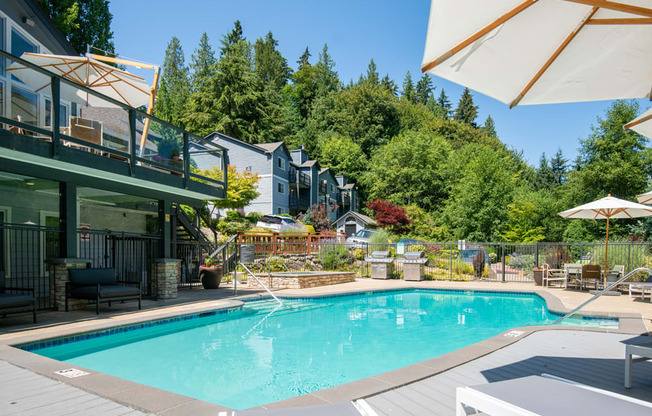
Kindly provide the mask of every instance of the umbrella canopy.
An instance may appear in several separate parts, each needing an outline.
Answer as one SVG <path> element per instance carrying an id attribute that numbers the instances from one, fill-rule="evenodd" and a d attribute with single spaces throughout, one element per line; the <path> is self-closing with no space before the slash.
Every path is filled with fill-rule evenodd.
<path id="1" fill-rule="evenodd" d="M 605 253 L 605 268 L 604 279 L 606 280 L 607 269 L 609 230 L 609 220 L 612 218 L 624 218 L 629 219 L 639 217 L 652 216 L 652 207 L 647 206 L 624 200 L 612 197 L 610 196 L 558 213 L 558 214 L 565 218 L 598 219 L 606 219 L 607 223 Z"/>
<path id="2" fill-rule="evenodd" d="M 149 103 L 152 92 L 151 88 L 144 79 L 89 57 L 51 55 L 24 53 L 21 58 L 76 83 L 90 88 L 104 95 L 133 107 L 138 107 Z M 50 86 L 50 77 L 16 62 L 5 68 L 14 76 L 38 92 Z M 110 106 L 107 102 L 62 83 L 61 94 L 63 98 L 82 100 L 93 106 Z"/>
<path id="3" fill-rule="evenodd" d="M 651 97 L 652 78 L 652 0 L 484 0 L 432 0 L 422 71 L 431 73 L 490 96 L 513 107 L 519 105 Z"/>
<path id="4" fill-rule="evenodd" d="M 625 129 L 630 129 L 636 132 L 649 138 L 652 138 L 652 108 L 647 111 L 641 115 L 624 126 Z"/>

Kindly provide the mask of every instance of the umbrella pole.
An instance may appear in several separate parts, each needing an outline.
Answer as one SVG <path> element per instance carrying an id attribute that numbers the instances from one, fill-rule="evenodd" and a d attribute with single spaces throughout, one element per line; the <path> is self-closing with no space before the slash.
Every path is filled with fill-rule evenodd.
<path id="1" fill-rule="evenodd" d="M 603 278 L 603 282 L 606 288 L 607 266 L 608 268 L 608 250 L 609 230 L 609 217 L 607 217 L 606 241 L 605 246 L 605 266 Z"/>

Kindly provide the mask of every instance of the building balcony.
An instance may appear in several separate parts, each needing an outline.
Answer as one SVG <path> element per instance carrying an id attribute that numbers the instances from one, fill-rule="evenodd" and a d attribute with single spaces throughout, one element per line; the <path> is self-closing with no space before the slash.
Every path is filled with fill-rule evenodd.
<path id="1" fill-rule="evenodd" d="M 0 106 L 0 163 L 6 170 L 53 179 L 68 180 L 88 186 L 102 186 L 127 193 L 133 190 L 142 195 L 147 194 L 162 199 L 194 201 L 225 198 L 226 192 L 226 150 L 193 134 L 87 87 L 78 84 L 0 49 L 0 60 L 4 60 L 4 70 L 0 75 L 0 101 L 10 105 Z M 192 169 L 189 147 L 199 145 L 210 149 L 222 174 L 221 178 L 203 176 Z M 13 64 L 23 66 L 15 77 L 8 67 Z"/>
<path id="2" fill-rule="evenodd" d="M 295 171 L 290 172 L 289 182 L 292 184 L 296 184 L 299 188 L 306 189 L 310 188 L 311 185 L 310 176 L 302 172 L 299 172 Z"/>
<path id="3" fill-rule="evenodd" d="M 310 207 L 310 202 L 308 198 L 300 197 L 295 196 L 297 195 L 290 195 L 289 200 L 290 207 L 309 209 Z"/>

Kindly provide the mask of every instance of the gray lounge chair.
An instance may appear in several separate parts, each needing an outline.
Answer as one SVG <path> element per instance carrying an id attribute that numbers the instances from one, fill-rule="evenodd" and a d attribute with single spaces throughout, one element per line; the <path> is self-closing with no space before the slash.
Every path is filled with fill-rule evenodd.
<path id="1" fill-rule="evenodd" d="M 5 275 L 5 271 L 0 271 L 0 315 L 5 316 L 11 313 L 23 313 L 27 311 L 31 311 L 33 316 L 33 322 L 36 323 L 36 302 L 34 296 L 33 297 L 34 290 L 30 288 L 6 288 Z M 29 294 L 15 294 L 7 293 L 8 291 L 12 291 L 28 293 Z"/>

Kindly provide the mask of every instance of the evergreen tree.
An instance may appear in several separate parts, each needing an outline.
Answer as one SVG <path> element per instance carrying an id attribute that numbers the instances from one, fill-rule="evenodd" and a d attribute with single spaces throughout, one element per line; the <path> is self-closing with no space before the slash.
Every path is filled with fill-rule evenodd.
<path id="1" fill-rule="evenodd" d="M 437 104 L 441 107 L 443 111 L 444 119 L 446 120 L 450 119 L 450 118 L 452 111 L 452 105 L 447 95 L 446 94 L 444 89 L 442 88 L 439 96 L 437 100 Z"/>
<path id="2" fill-rule="evenodd" d="M 486 120 L 482 129 L 487 136 L 498 138 L 497 134 L 494 121 L 490 115 L 489 114 Z"/>
<path id="3" fill-rule="evenodd" d="M 311 55 L 307 46 L 306 48 L 303 54 L 302 54 L 297 62 L 299 65 L 298 70 L 300 70 L 305 66 L 310 65 L 309 60 L 309 59 Z"/>
<path id="4" fill-rule="evenodd" d="M 562 185 L 566 180 L 566 174 L 568 170 L 568 159 L 564 158 L 561 149 L 558 149 L 554 157 L 550 161 L 552 171 L 554 178 L 554 182 L 558 185 Z"/>
<path id="5" fill-rule="evenodd" d="M 411 75 L 409 71 L 408 71 L 405 77 L 403 84 L 402 97 L 413 103 L 417 102 L 416 101 L 416 97 L 413 83 Z"/>
<path id="6" fill-rule="evenodd" d="M 292 71 L 288 66 L 287 61 L 277 49 L 278 42 L 273 36 L 272 32 L 269 32 L 264 39 L 259 38 L 254 45 L 254 63 L 256 76 L 258 80 L 264 87 L 277 91 L 284 87 L 292 75 Z"/>
<path id="7" fill-rule="evenodd" d="M 315 65 L 315 72 L 317 92 L 317 96 L 324 96 L 329 93 L 340 89 L 340 81 L 338 77 L 338 73 L 334 70 L 335 63 L 329 54 L 327 44 L 324 44 L 322 51 L 319 56 L 319 60 Z"/>
<path id="8" fill-rule="evenodd" d="M 103 55 L 115 55 L 115 46 L 111 29 L 112 15 L 109 10 L 109 0 L 38 0 L 38 4 L 45 14 L 51 18 L 54 24 L 62 33 L 73 48 L 80 54 L 86 53 L 87 46 L 91 46 L 91 52 Z"/>
<path id="9" fill-rule="evenodd" d="M 387 90 L 393 95 L 396 96 L 398 93 L 398 88 L 394 81 L 390 78 L 388 74 L 382 78 L 382 79 L 380 83 L 381 86 Z"/>
<path id="10" fill-rule="evenodd" d="M 457 121 L 469 124 L 474 127 L 478 127 L 475 122 L 478 112 L 478 107 L 474 103 L 472 95 L 469 89 L 465 88 L 460 98 L 457 109 L 455 111 L 453 118 Z"/>
<path id="11" fill-rule="evenodd" d="M 169 43 L 166 50 L 160 88 L 158 95 L 158 100 L 155 107 L 155 112 L 156 116 L 177 126 L 184 127 L 182 120 L 185 110 L 185 105 L 190 93 L 190 88 L 188 70 L 185 64 L 185 59 L 182 47 L 178 38 L 174 36 Z"/>
<path id="12" fill-rule="evenodd" d="M 192 91 L 195 92 L 206 87 L 210 78 L 214 75 L 216 61 L 214 53 L 212 49 L 206 32 L 204 32 L 200 39 L 199 46 L 191 56 L 190 68 L 192 69 L 191 84 Z"/>
<path id="13" fill-rule="evenodd" d="M 222 42 L 221 54 L 225 56 L 228 52 L 228 49 L 233 45 L 237 44 L 241 41 L 246 41 L 246 39 L 243 35 L 243 30 L 240 21 L 236 20 L 234 23 L 234 27 L 231 32 L 230 32 L 222 39 L 221 44 Z"/>
<path id="14" fill-rule="evenodd" d="M 435 88 L 433 88 L 431 79 L 428 74 L 423 74 L 419 81 L 418 81 L 416 85 L 415 94 L 416 102 L 425 105 L 427 104 L 427 102 Z"/>
<path id="15" fill-rule="evenodd" d="M 549 189 L 553 188 L 556 184 L 555 177 L 553 170 L 544 152 L 540 158 L 539 167 L 536 169 L 535 184 L 538 189 Z"/>
<path id="16" fill-rule="evenodd" d="M 380 80 L 379 75 L 377 71 L 377 67 L 373 59 L 372 58 L 370 62 L 368 65 L 367 74 L 366 72 L 366 77 L 364 77 L 364 82 L 374 85 L 379 85 Z"/>

